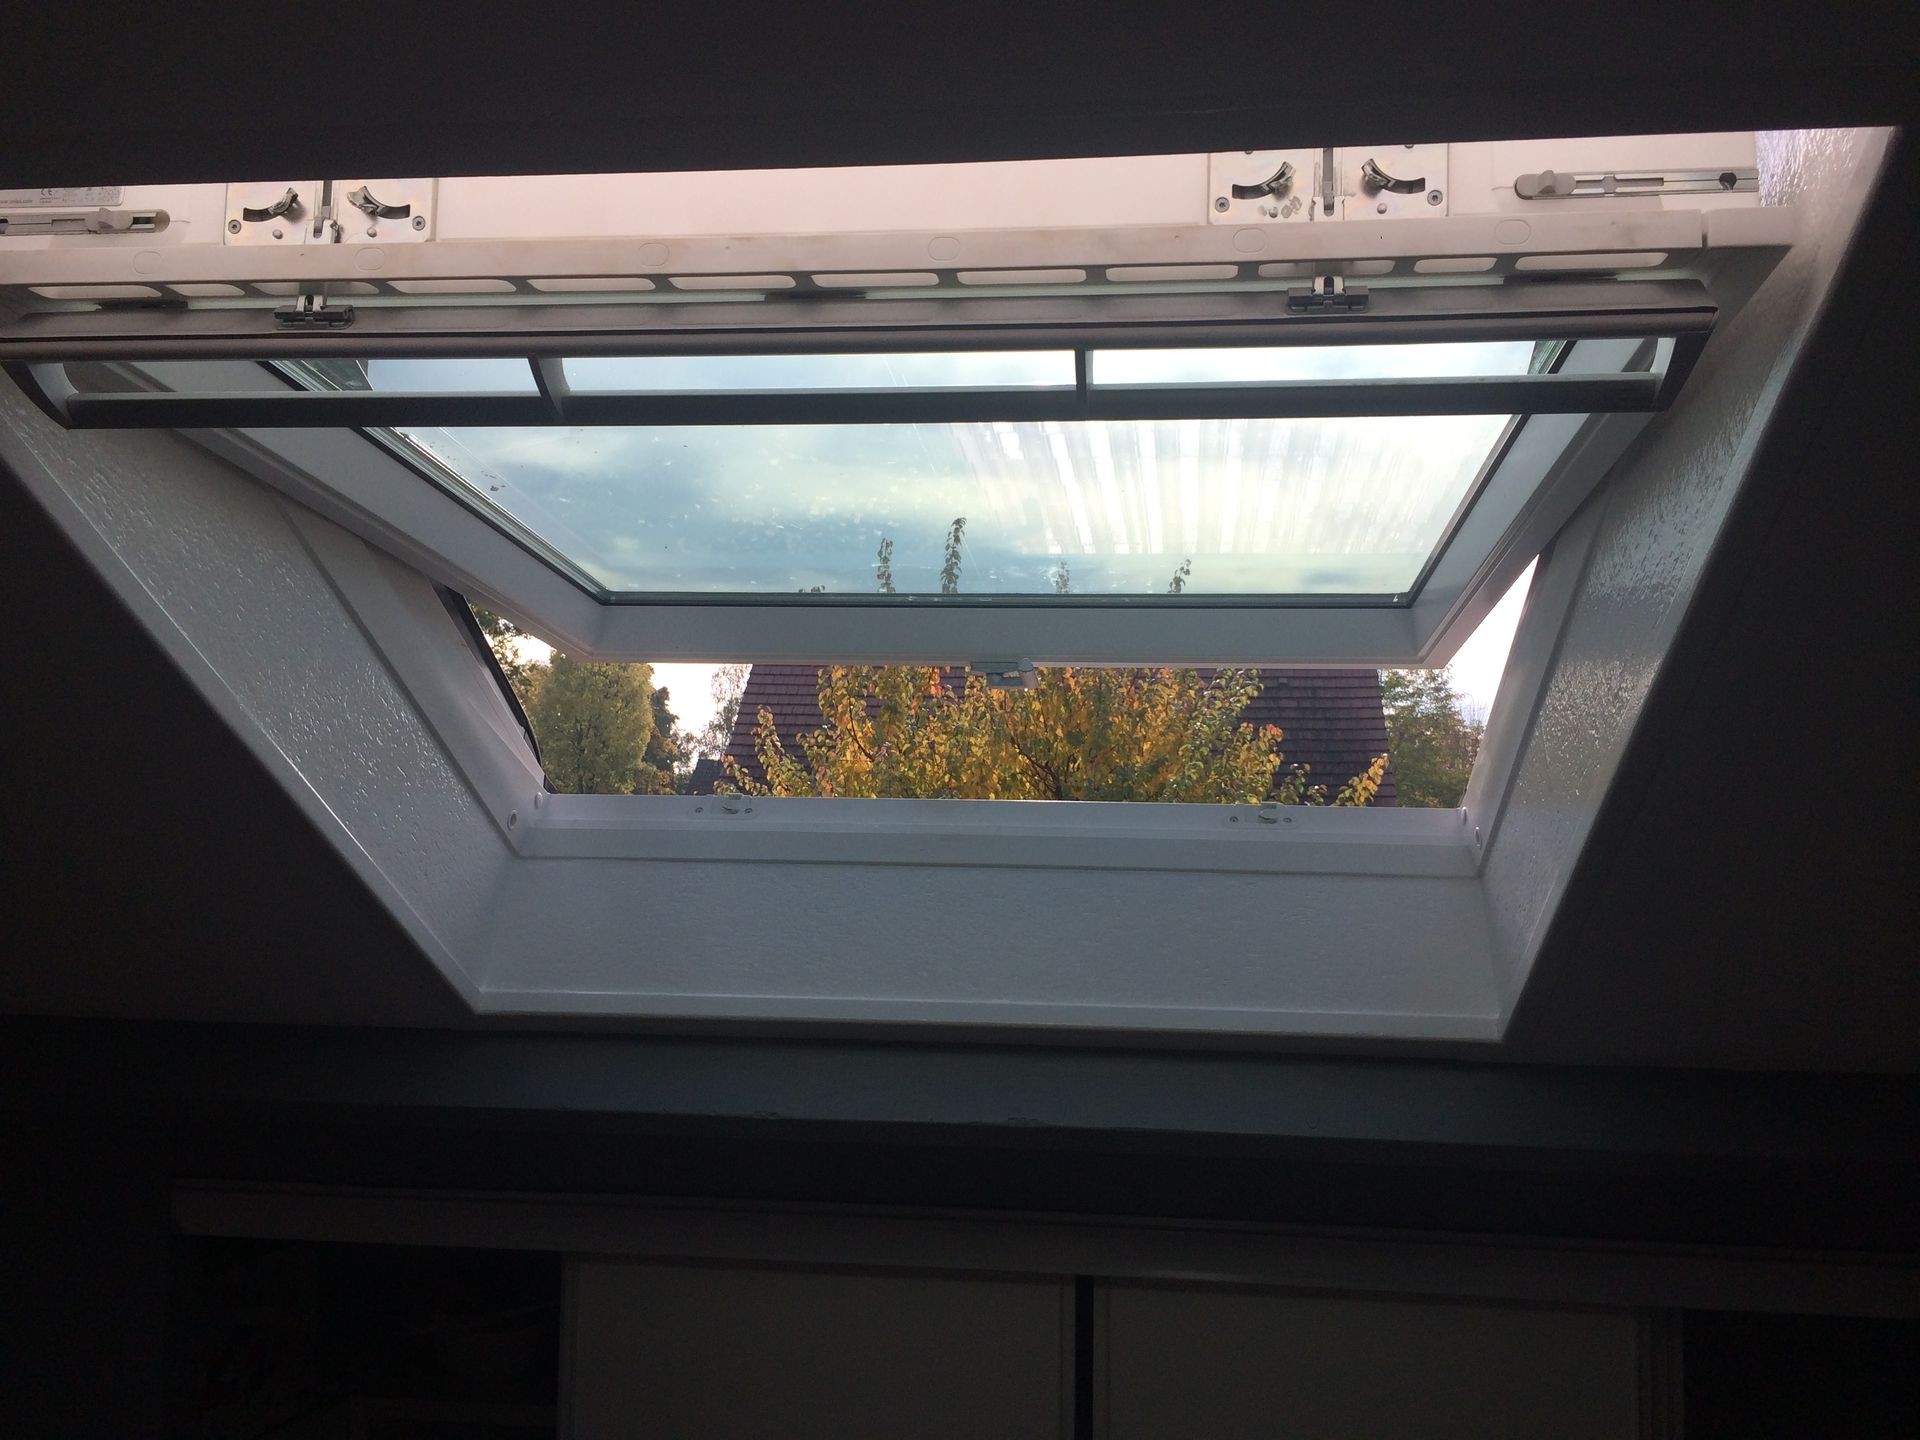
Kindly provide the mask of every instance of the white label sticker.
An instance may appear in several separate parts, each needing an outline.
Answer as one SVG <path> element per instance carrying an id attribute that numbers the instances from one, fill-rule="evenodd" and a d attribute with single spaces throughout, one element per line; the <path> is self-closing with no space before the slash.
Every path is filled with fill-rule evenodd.
<path id="1" fill-rule="evenodd" d="M 0 190 L 0 205 L 15 206 L 89 206 L 119 204 L 123 194 L 123 186 L 97 186 L 92 187 L 47 187 L 36 189 L 20 189 Z"/>

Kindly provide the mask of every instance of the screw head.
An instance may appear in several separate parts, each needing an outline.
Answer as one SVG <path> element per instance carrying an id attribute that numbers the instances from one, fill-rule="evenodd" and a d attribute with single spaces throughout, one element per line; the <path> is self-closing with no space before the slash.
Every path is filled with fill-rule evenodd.
<path id="1" fill-rule="evenodd" d="M 1214 202 L 1214 209 L 1218 212 L 1224 212 L 1228 210 L 1230 202 L 1226 196 L 1218 196 Z"/>
<path id="2" fill-rule="evenodd" d="M 1384 201 L 1378 203 L 1376 207 L 1377 213 L 1383 215 L 1388 212 L 1388 206 Z"/>
<path id="3" fill-rule="evenodd" d="M 417 215 L 411 218 L 411 227 L 417 231 L 426 229 L 427 221 L 425 215 Z"/>
<path id="4" fill-rule="evenodd" d="M 280 228 L 274 228 L 271 233 L 275 240 L 284 238 L 284 230 Z"/>
<path id="5" fill-rule="evenodd" d="M 239 219 L 235 218 L 227 221 L 227 229 L 229 233 L 238 234 L 242 231 L 242 223 Z"/>
<path id="6" fill-rule="evenodd" d="M 1437 189 L 1427 192 L 1427 203 L 1432 206 L 1436 206 L 1442 203 L 1443 196 L 1443 192 Z"/>
<path id="7" fill-rule="evenodd" d="M 376 237 L 378 233 L 377 225 L 368 225 L 365 232 L 368 237 Z"/>

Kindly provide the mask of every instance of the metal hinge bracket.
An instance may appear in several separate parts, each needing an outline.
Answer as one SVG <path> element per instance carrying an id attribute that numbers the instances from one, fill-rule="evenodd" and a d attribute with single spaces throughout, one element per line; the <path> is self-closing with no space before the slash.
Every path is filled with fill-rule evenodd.
<path id="1" fill-rule="evenodd" d="M 281 327 L 304 330 L 337 329 L 351 324 L 354 318 L 354 308 L 347 304 L 330 304 L 325 295 L 303 294 L 291 304 L 277 309 L 273 312 Z"/>
<path id="2" fill-rule="evenodd" d="M 1286 305 L 1290 311 L 1306 313 L 1334 311 L 1353 312 L 1365 310 L 1368 304 L 1368 292 L 1365 286 L 1347 286 L 1342 278 L 1337 276 L 1316 276 L 1309 286 L 1289 288 Z"/>

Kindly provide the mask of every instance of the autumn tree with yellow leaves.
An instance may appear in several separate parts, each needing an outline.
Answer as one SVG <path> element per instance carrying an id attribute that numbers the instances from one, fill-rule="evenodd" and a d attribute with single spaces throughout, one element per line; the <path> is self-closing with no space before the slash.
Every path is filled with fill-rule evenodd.
<path id="1" fill-rule="evenodd" d="M 787 749 L 768 710 L 759 711 L 754 735 L 763 781 L 728 761 L 732 782 L 747 793 L 780 796 L 1202 802 L 1367 805 L 1385 777 L 1386 755 L 1331 792 L 1284 758 L 1280 728 L 1248 724 L 1239 718 L 1260 689 L 1255 672 L 1225 669 L 1205 678 L 1192 669 L 1049 668 L 1038 671 L 1033 689 L 994 689 L 982 676 L 959 677 L 928 666 L 830 666 L 819 671 L 820 729 L 798 736 L 798 754 Z M 957 593 L 964 518 L 948 529 L 941 593 Z M 875 568 L 881 590 L 892 593 L 892 541 L 883 540 Z M 1192 569 L 1183 563 L 1168 587 L 1173 594 L 1184 589 Z M 1055 583 L 1065 590 L 1064 568 Z"/>

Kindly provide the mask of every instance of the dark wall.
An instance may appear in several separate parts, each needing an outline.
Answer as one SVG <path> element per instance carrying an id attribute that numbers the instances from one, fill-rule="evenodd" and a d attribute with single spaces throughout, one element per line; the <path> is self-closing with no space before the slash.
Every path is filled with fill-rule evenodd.
<path id="1" fill-rule="evenodd" d="M 12 1435 L 111 1439 L 160 1433 L 163 1414 L 164 1347 L 169 1243 L 170 1160 L 165 1129 L 140 1122 L 71 1121 L 0 1114 L 0 1429 Z"/>
<path id="2" fill-rule="evenodd" d="M 1909 1440 L 1920 1429 L 1920 1325 L 1912 1321 L 1872 1321 L 1848 1318 L 1692 1312 L 1683 1321 L 1685 1419 L 1687 1440 L 1803 1440 L 1807 1437 L 1859 1440 Z"/>

